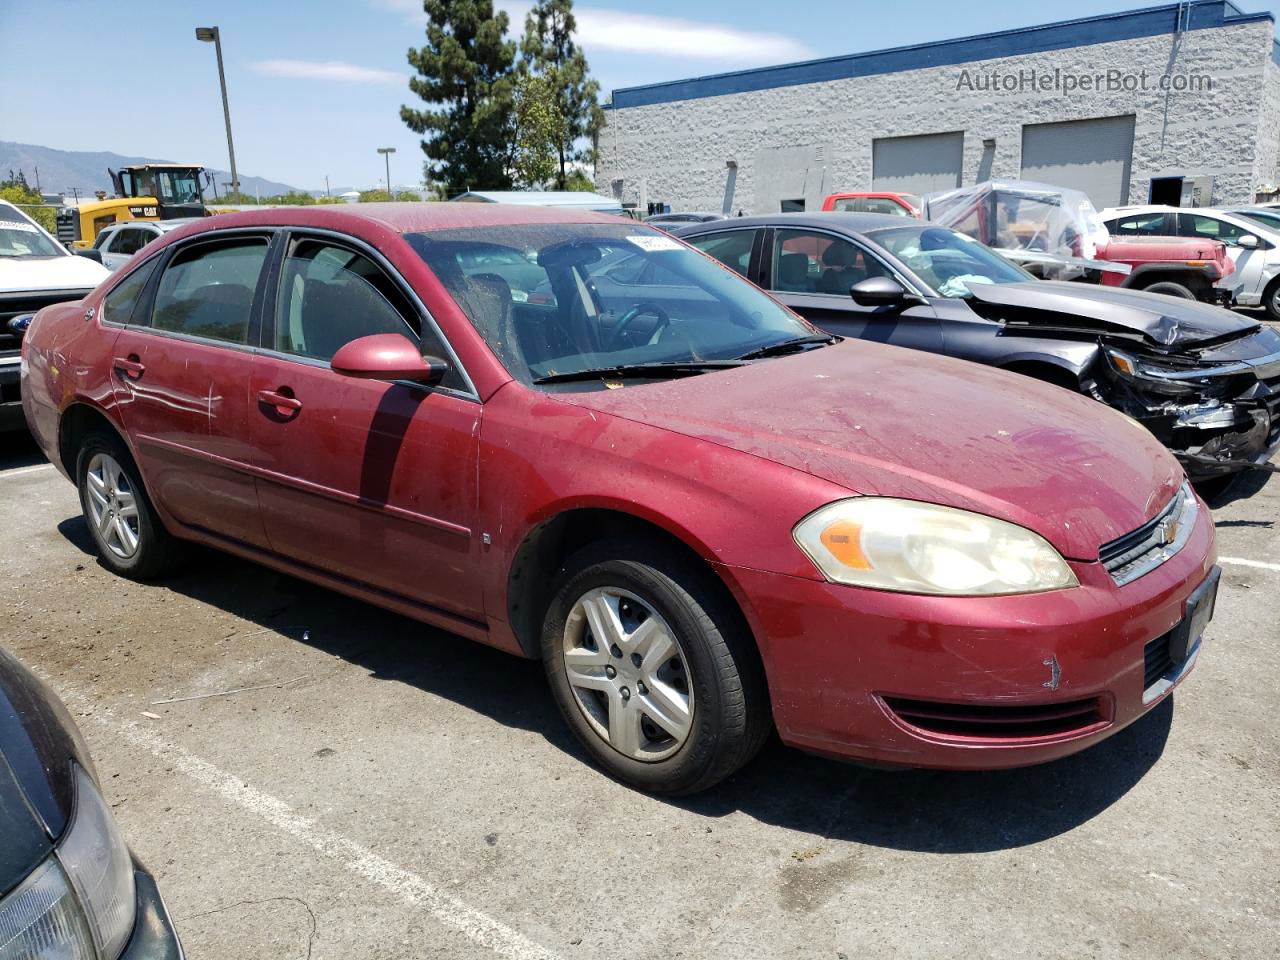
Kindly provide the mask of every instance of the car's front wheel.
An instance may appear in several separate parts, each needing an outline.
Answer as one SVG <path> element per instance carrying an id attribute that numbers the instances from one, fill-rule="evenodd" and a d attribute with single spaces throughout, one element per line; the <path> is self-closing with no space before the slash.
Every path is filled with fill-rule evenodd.
<path id="1" fill-rule="evenodd" d="M 544 622 L 542 652 L 549 683 L 564 717 L 595 760 L 616 777 L 642 789 L 662 794 L 686 794 L 706 789 L 733 773 L 755 755 L 770 727 L 770 709 L 758 658 L 741 618 L 725 594 L 695 562 L 643 541 L 620 545 L 616 542 L 584 549 L 567 563 Z"/>
<path id="2" fill-rule="evenodd" d="M 179 545 L 163 527 L 143 487 L 136 465 L 123 443 L 111 433 L 100 432 L 89 435 L 81 447 L 77 460 L 77 481 L 83 512 L 99 555 L 105 565 L 115 573 L 135 579 L 149 579 L 171 572 L 178 563 Z"/>

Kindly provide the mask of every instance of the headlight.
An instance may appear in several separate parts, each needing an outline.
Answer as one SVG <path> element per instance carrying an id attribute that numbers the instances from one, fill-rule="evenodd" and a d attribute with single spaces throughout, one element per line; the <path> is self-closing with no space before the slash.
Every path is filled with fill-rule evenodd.
<path id="1" fill-rule="evenodd" d="M 88 774 L 76 766 L 76 807 L 74 818 L 54 855 L 44 862 L 17 889 L 0 902 L 0 960 L 34 960 L 54 956 L 68 960 L 116 960 L 128 942 L 135 923 L 136 896 L 132 861 L 125 843 L 107 807 Z"/>
<path id="2" fill-rule="evenodd" d="M 1038 592 L 1079 585 L 1075 575 L 1058 552 L 1040 536 L 1014 524 L 959 509 L 913 501 L 863 496 L 827 504 L 802 520 L 793 530 L 794 539 L 828 580 L 843 584 L 902 592 L 949 595 L 1000 595 Z"/>

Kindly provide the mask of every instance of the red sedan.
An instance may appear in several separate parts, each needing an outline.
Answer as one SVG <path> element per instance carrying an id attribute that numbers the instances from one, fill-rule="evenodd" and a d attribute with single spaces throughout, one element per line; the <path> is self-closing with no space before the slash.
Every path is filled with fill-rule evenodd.
<path id="1" fill-rule="evenodd" d="M 1216 594 L 1213 523 L 1174 459 L 1146 430 L 1085 397 L 975 364 L 822 334 L 728 269 L 657 230 L 605 216 L 523 207 L 383 203 L 367 207 L 277 209 L 213 218 L 178 229 L 145 249 L 84 301 L 42 309 L 24 338 L 23 397 L 29 425 L 48 456 L 75 482 L 103 564 L 125 576 L 150 579 L 171 571 L 186 540 L 208 544 L 526 657 L 541 658 L 561 712 L 594 757 L 616 777 L 651 791 L 686 793 L 709 787 L 748 761 L 773 725 L 786 743 L 832 755 L 909 766 L 989 768 L 1039 763 L 1085 748 L 1140 717 L 1192 669 Z"/>

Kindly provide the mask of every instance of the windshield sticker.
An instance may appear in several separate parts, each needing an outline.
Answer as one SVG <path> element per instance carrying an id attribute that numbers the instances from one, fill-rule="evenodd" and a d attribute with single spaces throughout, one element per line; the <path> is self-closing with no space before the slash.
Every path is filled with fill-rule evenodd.
<path id="1" fill-rule="evenodd" d="M 39 233 L 38 229 L 33 225 L 25 222 L 13 220 L 4 220 L 0 222 L 0 229 L 9 230 L 13 230 L 31 233 Z"/>
<path id="2" fill-rule="evenodd" d="M 647 252 L 656 252 L 683 249 L 680 243 L 671 238 L 657 235 L 628 235 L 626 239 Z"/>

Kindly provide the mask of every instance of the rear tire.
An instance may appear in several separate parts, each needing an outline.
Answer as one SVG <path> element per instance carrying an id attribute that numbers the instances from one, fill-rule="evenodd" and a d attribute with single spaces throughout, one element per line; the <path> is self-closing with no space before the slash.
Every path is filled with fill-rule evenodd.
<path id="1" fill-rule="evenodd" d="M 1280 323 L 1280 277 L 1270 282 L 1263 295 L 1262 306 L 1266 309 L 1269 319 Z"/>
<path id="2" fill-rule="evenodd" d="M 133 579 L 148 580 L 174 572 L 180 564 L 180 544 L 164 529 L 144 488 L 135 462 L 118 436 L 105 431 L 95 431 L 86 437 L 77 456 L 76 476 L 83 513 L 99 556 L 106 567 L 116 574 Z"/>
<path id="3" fill-rule="evenodd" d="M 691 794 L 712 787 L 747 763 L 759 749 L 771 728 L 771 709 L 758 655 L 743 619 L 707 570 L 667 548 L 641 540 L 603 543 L 584 548 L 565 564 L 544 620 L 541 652 L 551 691 L 567 723 L 596 762 L 616 778 L 647 792 L 671 795 Z"/>
<path id="4" fill-rule="evenodd" d="M 1181 284 L 1170 281 L 1160 281 L 1143 288 L 1145 292 L 1192 300 L 1197 299 L 1195 293 L 1189 288 Z"/>

